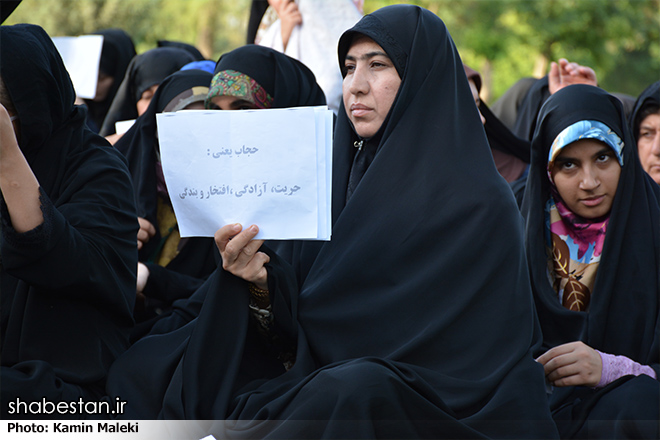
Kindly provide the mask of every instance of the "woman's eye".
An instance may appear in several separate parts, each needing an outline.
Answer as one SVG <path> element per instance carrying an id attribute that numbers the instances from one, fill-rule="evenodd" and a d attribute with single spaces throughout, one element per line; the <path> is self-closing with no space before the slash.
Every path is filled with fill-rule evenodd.
<path id="1" fill-rule="evenodd" d="M 348 72 L 352 72 L 355 68 L 355 66 L 353 65 L 347 65 L 345 66 L 345 70 L 348 74 Z"/>
<path id="2" fill-rule="evenodd" d="M 599 156 L 598 156 L 597 160 L 600 162 L 605 162 L 609 160 L 611 156 L 608 154 L 603 154 Z"/>
<path id="3" fill-rule="evenodd" d="M 575 164 L 571 162 L 564 162 L 560 164 L 561 168 L 561 169 L 568 170 L 573 169 L 575 166 Z"/>

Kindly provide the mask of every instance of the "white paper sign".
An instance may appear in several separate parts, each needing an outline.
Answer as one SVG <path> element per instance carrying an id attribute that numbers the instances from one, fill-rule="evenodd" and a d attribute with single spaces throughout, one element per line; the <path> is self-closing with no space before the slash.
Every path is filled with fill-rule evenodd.
<path id="1" fill-rule="evenodd" d="M 308 239 L 329 240 L 331 229 L 332 112 L 325 107 L 304 107 L 300 108 L 236 111 L 195 111 L 191 110 L 157 114 L 158 133 L 164 176 L 182 237 L 200 236 L 212 237 L 219 228 L 227 224 L 240 223 L 245 227 L 256 223 L 260 229 L 258 239 Z"/>
<path id="2" fill-rule="evenodd" d="M 85 35 L 74 37 L 53 37 L 52 39 L 62 58 L 74 86 L 77 96 L 81 98 L 93 99 L 96 94 L 99 66 L 102 48 L 103 39 L 103 35 Z"/>
<path id="3" fill-rule="evenodd" d="M 134 124 L 136 119 L 132 119 L 130 120 L 119 121 L 115 122 L 115 133 L 118 134 L 123 134 L 127 132 Z"/>

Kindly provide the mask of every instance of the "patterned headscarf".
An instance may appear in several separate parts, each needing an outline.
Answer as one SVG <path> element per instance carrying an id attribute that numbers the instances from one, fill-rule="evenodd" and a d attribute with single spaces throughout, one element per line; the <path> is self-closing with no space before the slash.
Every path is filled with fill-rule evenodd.
<path id="1" fill-rule="evenodd" d="M 552 166 L 563 148 L 580 139 L 597 139 L 613 149 L 620 165 L 624 166 L 622 152 L 624 145 L 618 135 L 603 123 L 596 121 L 585 120 L 574 123 L 562 131 L 555 139 L 549 151 L 547 171 L 552 187 L 552 195 L 546 205 L 546 225 L 548 250 L 551 257 L 549 270 L 551 280 L 562 304 L 570 310 L 582 311 L 587 309 L 593 288 L 606 234 L 609 217 L 592 221 L 577 216 L 565 205 L 558 193 L 551 178 Z"/>
<path id="2" fill-rule="evenodd" d="M 205 102 L 205 107 L 210 109 L 212 97 L 221 96 L 232 96 L 240 98 L 253 104 L 260 109 L 266 109 L 272 106 L 273 99 L 264 88 L 248 75 L 232 70 L 224 70 L 217 73 L 212 80 L 210 89 Z"/>

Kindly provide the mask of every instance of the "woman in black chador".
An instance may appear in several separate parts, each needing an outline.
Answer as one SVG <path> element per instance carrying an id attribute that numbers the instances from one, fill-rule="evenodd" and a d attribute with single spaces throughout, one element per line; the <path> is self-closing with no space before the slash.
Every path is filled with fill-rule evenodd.
<path id="1" fill-rule="evenodd" d="M 531 356 L 540 339 L 525 265 L 521 218 L 510 190 L 496 170 L 458 53 L 441 19 L 426 10 L 412 5 L 396 5 L 369 14 L 339 39 L 339 61 L 344 75 L 343 98 L 334 136 L 332 239 L 310 254 L 309 272 L 301 277 L 280 257 L 254 239 L 257 226 L 226 225 L 215 234 L 224 265 L 202 287 L 208 294 L 198 317 L 169 334 L 147 337 L 132 347 L 113 372 L 112 395 L 120 395 L 140 417 L 231 420 L 210 428 L 216 437 L 357 438 L 553 438 L 557 435 L 547 406 L 541 366 Z M 161 366 L 150 378 L 139 374 L 148 358 Z"/>
<path id="2" fill-rule="evenodd" d="M 658 438 L 660 351 L 660 189 L 641 167 L 634 138 L 630 132 L 622 105 L 617 98 L 596 87 L 584 85 L 572 85 L 553 94 L 542 106 L 532 144 L 532 161 L 522 208 L 526 223 L 527 252 L 535 300 L 543 335 L 543 345 L 538 360 L 544 367 L 551 389 L 549 403 L 562 438 Z"/>
<path id="3" fill-rule="evenodd" d="M 84 99 L 85 104 L 88 108 L 88 125 L 94 132 L 99 132 L 105 117 L 123 80 L 129 64 L 136 54 L 132 39 L 124 30 L 117 28 L 98 30 L 92 34 L 103 36 L 103 44 L 100 59 L 96 95 L 93 99 Z"/>
<path id="4" fill-rule="evenodd" d="M 145 111 L 157 88 L 164 79 L 196 59 L 187 50 L 176 47 L 158 47 L 134 56 L 127 68 L 124 76 L 99 131 L 102 136 L 108 137 L 116 133 L 115 126 L 116 122 L 138 118 Z M 117 141 L 113 139 L 113 143 Z"/>
<path id="5" fill-rule="evenodd" d="M 153 322 L 177 299 L 189 297 L 217 267 L 219 255 L 212 239 L 200 237 L 180 239 L 177 222 L 163 176 L 157 132 L 156 114 L 187 109 L 203 109 L 212 76 L 210 72 L 194 69 L 176 72 L 166 78 L 155 93 L 147 109 L 114 145 L 127 159 L 135 193 L 138 218 L 141 228 L 138 234 L 138 281 L 137 286 L 138 300 L 135 313 L 136 325 L 132 338 L 138 338 L 148 331 Z"/>
<path id="6" fill-rule="evenodd" d="M 0 202 L 1 232 L 1 360 L 2 418 L 35 419 L 45 415 L 13 411 L 7 405 L 19 399 L 24 402 L 47 400 L 53 404 L 60 402 L 97 401 L 104 393 L 106 375 L 112 361 L 127 348 L 135 296 L 137 257 L 135 238 L 138 227 L 130 178 L 124 159 L 104 139 L 86 128 L 84 107 L 74 106 L 75 95 L 71 80 L 52 41 L 42 28 L 32 25 L 0 26 L 0 55 L 0 187 L 3 195 Z M 50 413 L 53 418 L 84 418 L 87 413 Z"/>

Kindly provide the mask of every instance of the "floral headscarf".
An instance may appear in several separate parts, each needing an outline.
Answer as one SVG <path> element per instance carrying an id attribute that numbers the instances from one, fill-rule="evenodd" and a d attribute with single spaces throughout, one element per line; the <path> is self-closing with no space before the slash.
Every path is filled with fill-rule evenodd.
<path id="1" fill-rule="evenodd" d="M 266 109 L 271 107 L 273 99 L 264 88 L 253 79 L 247 75 L 233 70 L 224 70 L 217 73 L 212 80 L 210 89 L 205 102 L 205 107 L 210 108 L 212 98 L 219 96 L 231 96 L 238 97 L 253 104 L 260 109 Z"/>

